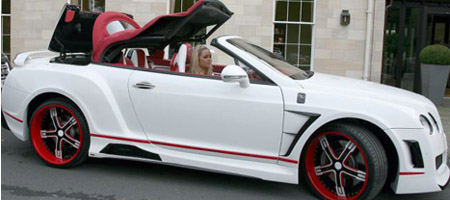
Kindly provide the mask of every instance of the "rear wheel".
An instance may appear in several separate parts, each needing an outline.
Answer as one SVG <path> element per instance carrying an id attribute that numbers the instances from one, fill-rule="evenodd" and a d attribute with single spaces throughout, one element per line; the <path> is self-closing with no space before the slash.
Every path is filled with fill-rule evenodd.
<path id="1" fill-rule="evenodd" d="M 72 103 L 63 99 L 52 99 L 43 103 L 37 108 L 35 110 L 32 116 L 30 126 L 30 136 L 31 142 L 38 156 L 47 164 L 51 166 L 63 168 L 76 166 L 88 158 L 88 151 L 90 143 L 89 132 L 86 121 L 78 108 Z"/>
<path id="2" fill-rule="evenodd" d="M 383 187 L 387 176 L 387 162 L 386 155 L 381 144 L 370 132 L 363 128 L 350 124 L 333 124 L 322 129 L 317 132 L 308 143 L 304 152 L 304 159 L 302 173 L 303 177 L 307 182 L 309 187 L 319 196 L 324 199 L 371 199 L 375 197 Z"/>

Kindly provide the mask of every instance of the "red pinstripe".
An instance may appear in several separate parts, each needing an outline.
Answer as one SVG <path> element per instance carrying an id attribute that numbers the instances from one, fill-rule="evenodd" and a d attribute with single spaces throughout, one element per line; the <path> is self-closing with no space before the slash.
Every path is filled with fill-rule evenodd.
<path id="1" fill-rule="evenodd" d="M 15 120 L 21 123 L 23 123 L 23 121 L 17 118 L 16 117 L 9 113 L 4 111 L 5 114 Z"/>
<path id="2" fill-rule="evenodd" d="M 245 153 L 236 152 L 221 150 L 212 149 L 199 147 L 190 146 L 177 144 L 155 141 L 149 141 L 145 140 L 133 139 L 118 137 L 102 135 L 94 134 L 89 134 L 94 137 L 97 137 L 111 139 L 127 141 L 141 143 L 153 144 L 158 145 L 168 146 L 180 148 L 191 149 L 195 150 L 212 152 L 225 154 L 242 156 L 249 157 L 260 158 L 264 159 L 277 160 L 290 163 L 296 164 L 299 162 L 297 161 L 278 157 L 261 155 Z"/>

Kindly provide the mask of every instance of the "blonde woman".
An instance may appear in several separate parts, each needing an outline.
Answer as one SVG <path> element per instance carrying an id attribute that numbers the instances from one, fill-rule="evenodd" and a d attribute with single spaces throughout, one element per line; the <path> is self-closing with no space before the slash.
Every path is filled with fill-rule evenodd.
<path id="1" fill-rule="evenodd" d="M 211 51 L 205 46 L 203 45 L 198 45 L 193 49 L 191 59 L 190 66 L 187 72 L 189 73 L 205 75 L 212 75 L 213 70 L 212 69 Z"/>

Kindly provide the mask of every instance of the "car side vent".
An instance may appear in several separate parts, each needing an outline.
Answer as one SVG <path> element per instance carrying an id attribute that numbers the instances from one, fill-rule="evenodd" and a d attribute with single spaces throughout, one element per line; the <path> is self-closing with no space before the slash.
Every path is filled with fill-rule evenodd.
<path id="1" fill-rule="evenodd" d="M 130 145 L 118 144 L 109 144 L 99 152 L 102 153 L 116 155 L 123 156 L 140 158 L 156 160 L 161 161 L 161 159 L 159 155 L 154 153 L 149 152 L 141 149 L 135 146 Z"/>
<path id="2" fill-rule="evenodd" d="M 439 169 L 440 165 L 441 166 L 443 162 L 443 154 L 440 155 L 435 158 L 436 168 L 436 170 Z"/>
<path id="3" fill-rule="evenodd" d="M 411 155 L 411 160 L 413 164 L 414 168 L 424 168 L 424 164 L 422 155 L 419 143 L 416 141 L 405 141 L 409 148 Z"/>

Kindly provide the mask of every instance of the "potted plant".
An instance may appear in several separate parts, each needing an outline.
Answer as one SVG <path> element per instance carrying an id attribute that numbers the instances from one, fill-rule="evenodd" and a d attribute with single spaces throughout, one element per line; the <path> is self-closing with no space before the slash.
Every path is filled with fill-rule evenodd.
<path id="1" fill-rule="evenodd" d="M 428 98 L 436 105 L 441 105 L 444 97 L 447 80 L 449 76 L 450 64 L 450 50 L 447 46 L 441 45 L 436 44 L 427 46 L 421 50 L 419 56 L 421 63 L 421 78 L 422 94 Z"/>

